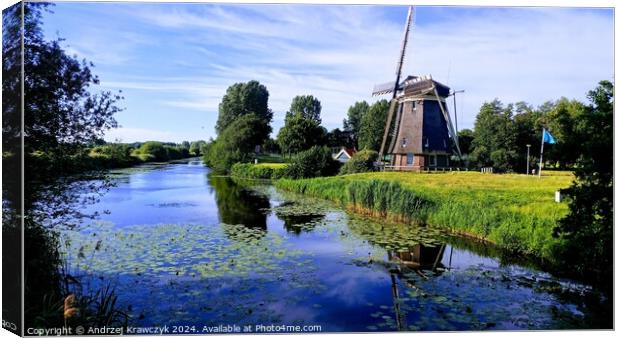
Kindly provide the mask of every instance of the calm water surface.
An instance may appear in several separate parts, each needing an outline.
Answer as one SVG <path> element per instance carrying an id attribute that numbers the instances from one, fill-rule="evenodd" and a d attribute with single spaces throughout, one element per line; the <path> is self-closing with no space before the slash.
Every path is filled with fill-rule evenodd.
<path id="1" fill-rule="evenodd" d="M 331 203 L 278 191 L 272 186 L 211 176 L 199 160 L 182 163 L 146 166 L 111 172 L 117 184 L 104 195 L 98 203 L 89 206 L 89 211 L 108 211 L 77 230 L 63 233 L 64 252 L 71 271 L 82 277 L 86 287 L 95 290 L 109 283 L 115 286 L 120 308 L 129 314 L 133 325 L 195 325 L 199 330 L 205 325 L 282 325 L 320 325 L 323 331 L 361 331 L 596 328 L 605 323 L 612 314 L 603 313 L 595 306 L 600 296 L 589 287 L 569 280 L 558 279 L 524 262 L 508 262 L 501 259 L 502 252 L 482 244 L 447 235 L 436 229 L 389 224 L 356 216 Z"/>

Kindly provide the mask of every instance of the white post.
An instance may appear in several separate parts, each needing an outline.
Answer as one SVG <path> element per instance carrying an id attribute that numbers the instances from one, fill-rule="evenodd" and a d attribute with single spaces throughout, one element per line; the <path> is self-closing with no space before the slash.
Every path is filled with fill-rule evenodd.
<path id="1" fill-rule="evenodd" d="M 540 179 L 541 176 L 543 162 L 543 158 L 544 142 L 544 136 L 545 128 L 543 127 L 542 131 L 541 144 L 540 161 L 538 175 Z"/>
<path id="2" fill-rule="evenodd" d="M 527 164 L 526 175 L 529 175 L 529 163 L 530 149 L 531 145 L 529 144 L 527 144 L 527 153 L 526 162 Z"/>

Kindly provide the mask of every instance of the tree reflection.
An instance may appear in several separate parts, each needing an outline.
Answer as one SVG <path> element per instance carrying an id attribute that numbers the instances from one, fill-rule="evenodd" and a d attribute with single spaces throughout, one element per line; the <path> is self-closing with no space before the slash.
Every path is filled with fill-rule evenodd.
<path id="1" fill-rule="evenodd" d="M 308 232 L 312 231 L 318 222 L 324 219 L 325 215 L 316 213 L 300 212 L 286 212 L 288 207 L 295 206 L 296 202 L 287 201 L 279 205 L 276 209 L 275 213 L 278 218 L 284 222 L 284 227 L 286 231 L 299 236 L 302 232 Z"/>
<path id="2" fill-rule="evenodd" d="M 208 180 L 210 185 L 213 189 L 218 210 L 219 220 L 221 223 L 235 225 L 240 224 L 248 228 L 256 229 L 267 230 L 267 213 L 270 207 L 269 199 L 265 196 L 234 181 L 228 177 L 213 176 L 209 176 Z"/>

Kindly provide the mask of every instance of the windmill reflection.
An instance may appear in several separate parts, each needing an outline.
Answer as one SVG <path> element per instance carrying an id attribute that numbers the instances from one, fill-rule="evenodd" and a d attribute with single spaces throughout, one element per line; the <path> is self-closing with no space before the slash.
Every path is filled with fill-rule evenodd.
<path id="1" fill-rule="evenodd" d="M 437 275 L 446 270 L 446 268 L 441 262 L 446 248 L 446 243 L 439 246 L 425 246 L 421 244 L 417 244 L 408 250 L 388 251 L 388 260 L 395 264 L 390 268 L 391 289 L 396 319 L 397 329 L 400 331 L 407 329 L 406 317 L 401 308 L 401 299 L 396 278 L 400 278 L 405 274 L 412 272 L 416 273 L 425 279 L 429 278 L 426 273 L 430 272 Z M 403 279 L 406 286 L 413 289 L 417 289 L 417 287 L 410 279 Z M 452 249 L 449 257 L 451 262 Z M 447 268 L 450 269 L 450 263 Z"/>
<path id="2" fill-rule="evenodd" d="M 392 262 L 397 263 L 397 266 L 414 270 L 420 272 L 420 270 L 428 270 L 434 271 L 446 269 L 441 262 L 446 247 L 445 243 L 440 246 L 425 246 L 421 244 L 418 244 L 406 251 L 388 251 L 388 259 Z"/>

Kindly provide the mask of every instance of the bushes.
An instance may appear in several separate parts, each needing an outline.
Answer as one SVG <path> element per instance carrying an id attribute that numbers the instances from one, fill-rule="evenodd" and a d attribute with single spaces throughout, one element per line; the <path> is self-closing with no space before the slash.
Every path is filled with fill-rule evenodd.
<path id="1" fill-rule="evenodd" d="M 237 163 L 232 166 L 230 175 L 234 177 L 240 178 L 257 179 L 277 179 L 283 177 L 286 169 L 286 165 L 276 166 L 269 164 L 261 164 L 241 163 Z"/>
<path id="2" fill-rule="evenodd" d="M 378 160 L 378 154 L 376 151 L 365 149 L 354 154 L 350 160 L 344 164 L 340 170 L 340 175 L 359 173 L 375 171 L 375 167 L 374 163 Z"/>
<path id="3" fill-rule="evenodd" d="M 88 153 L 88 157 L 85 158 L 83 165 L 90 168 L 122 168 L 146 162 L 153 162 L 155 161 L 162 162 L 190 157 L 189 148 L 182 144 L 165 143 L 153 141 L 149 141 L 142 144 L 133 144 L 111 143 L 93 147 Z"/>
<path id="4" fill-rule="evenodd" d="M 324 176 L 332 176 L 336 174 L 340 166 L 340 163 L 332 159 L 330 150 L 326 147 L 315 146 L 308 150 L 301 152 L 295 156 L 290 164 L 263 163 L 265 164 L 237 163 L 231 166 L 230 176 L 242 178 L 267 179 L 292 178 L 290 179 L 308 178 Z"/>
<path id="5" fill-rule="evenodd" d="M 93 161 L 96 166 L 108 168 L 121 167 L 127 167 L 134 164 L 138 161 L 130 156 L 132 149 L 129 145 L 123 144 L 105 144 L 105 145 L 93 147 L 90 151 L 89 156 Z"/>
<path id="6" fill-rule="evenodd" d="M 131 156 L 135 157 L 143 162 L 155 161 L 162 162 L 190 157 L 189 149 L 181 145 L 165 144 L 161 142 L 153 141 L 147 141 L 131 153 Z"/>
<path id="7" fill-rule="evenodd" d="M 332 176 L 336 174 L 340 167 L 340 163 L 332 158 L 331 151 L 326 147 L 314 146 L 308 150 L 300 152 L 296 155 L 284 171 L 284 177 L 296 179 L 303 178 L 308 178 L 324 176 Z"/>

